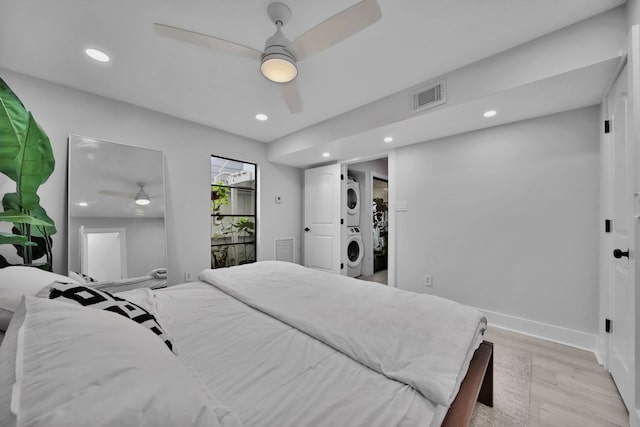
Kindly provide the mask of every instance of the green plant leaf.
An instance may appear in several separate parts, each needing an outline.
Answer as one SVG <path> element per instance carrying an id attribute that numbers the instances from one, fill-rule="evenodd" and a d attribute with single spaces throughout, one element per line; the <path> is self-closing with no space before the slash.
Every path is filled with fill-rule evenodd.
<path id="1" fill-rule="evenodd" d="M 27 111 L 19 99 L 10 89 L 2 79 L 0 79 L 0 171 L 16 182 L 16 190 L 19 199 L 21 210 L 32 211 L 39 205 L 38 188 L 49 178 L 55 166 L 55 162 L 51 145 L 47 136 L 36 122 L 31 113 Z"/>
<path id="2" fill-rule="evenodd" d="M 29 224 L 35 226 L 39 226 L 50 227 L 54 225 L 50 223 L 19 212 L 13 211 L 6 211 L 4 212 L 0 212 L 0 222 L 10 222 L 16 224 Z"/>
<path id="3" fill-rule="evenodd" d="M 17 253 L 21 258 L 25 259 L 26 256 L 24 247 L 28 246 L 31 247 L 30 253 L 30 257 L 32 260 L 36 260 L 48 255 L 52 244 L 52 238 L 49 236 L 37 236 L 31 233 L 30 245 L 18 245 L 14 244 Z M 24 237 L 27 240 L 27 236 L 23 235 L 19 229 L 13 226 L 12 231 L 16 236 Z M 36 227 L 32 227 L 33 231 Z"/>
<path id="4" fill-rule="evenodd" d="M 28 240 L 26 236 L 17 235 L 8 233 L 0 232 L 0 244 L 8 244 L 26 246 L 37 246 L 37 244 Z"/>
<path id="5" fill-rule="evenodd" d="M 45 226 L 37 226 L 32 229 L 32 235 L 38 237 L 49 237 L 57 233 L 57 230 L 55 226 L 54 222 L 48 215 L 46 211 L 42 206 L 38 205 L 35 209 L 30 212 L 32 217 L 43 221 L 49 224 Z"/>
<path id="6" fill-rule="evenodd" d="M 4 211 L 13 211 L 20 212 L 20 205 L 18 195 L 17 193 L 5 193 L 2 199 L 2 205 Z"/>
<path id="7" fill-rule="evenodd" d="M 50 236 L 56 233 L 54 222 L 39 204 L 40 200 L 37 192 L 40 186 L 49 178 L 55 167 L 55 162 L 51 145 L 46 133 L 39 126 L 31 113 L 27 111 L 21 101 L 2 79 L 0 79 L 0 171 L 16 183 L 16 192 L 6 194 L 2 201 L 4 212 L 0 213 L 0 221 L 13 223 L 13 235 L 4 234 L 0 244 L 7 243 L 13 244 L 26 265 L 32 265 L 34 260 L 46 255 L 47 262 L 38 266 L 51 271 L 52 264 L 52 240 Z M 6 260 L 0 259 L 6 265 Z"/>
<path id="8" fill-rule="evenodd" d="M 16 182 L 18 178 L 18 164 L 16 160 L 21 149 L 20 141 L 25 140 L 28 128 L 29 118 L 24 106 L 18 98 L 2 79 L 0 79 L 0 142 L 0 171 Z"/>
<path id="9" fill-rule="evenodd" d="M 20 201 L 17 193 L 6 193 L 2 199 L 2 205 L 5 212 L 12 211 L 24 213 L 32 217 L 49 223 L 49 226 L 44 227 L 39 225 L 37 230 L 33 229 L 31 234 L 38 236 L 42 236 L 46 235 L 51 236 L 57 232 L 54 222 L 48 215 L 44 209 L 44 208 L 39 205 L 33 210 L 26 212 L 20 208 Z"/>

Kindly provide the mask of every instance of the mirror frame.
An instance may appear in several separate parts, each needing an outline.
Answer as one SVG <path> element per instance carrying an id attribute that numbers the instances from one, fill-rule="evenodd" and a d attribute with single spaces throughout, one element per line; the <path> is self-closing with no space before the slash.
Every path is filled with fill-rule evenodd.
<path id="1" fill-rule="evenodd" d="M 85 268 L 82 264 L 82 247 L 80 241 L 82 227 L 72 227 L 72 218 L 78 218 L 72 215 L 79 207 L 75 206 L 79 202 L 72 199 L 77 192 L 73 185 L 80 179 L 86 180 L 86 177 L 80 178 L 76 176 L 79 172 L 77 165 L 80 160 L 73 154 L 79 144 L 94 145 L 96 150 L 103 144 L 116 147 L 121 150 L 130 149 L 142 154 L 146 152 L 159 156 L 161 172 L 160 176 L 162 195 L 157 197 L 151 194 L 151 198 L 162 197 L 161 207 L 158 200 L 154 204 L 153 209 L 161 208 L 163 224 L 164 264 L 153 268 L 168 268 L 168 251 L 166 213 L 166 177 L 164 153 L 158 150 L 134 146 L 80 135 L 70 134 L 68 138 L 67 169 L 67 273 L 77 270 L 79 274 Z M 94 210 L 97 206 L 105 207 L 104 196 L 117 197 L 125 199 L 131 196 L 128 203 L 114 203 L 121 212 L 112 218 L 127 218 L 132 219 L 144 215 L 145 206 L 138 206 L 133 203 L 136 191 L 145 188 L 135 184 L 144 182 L 144 175 L 133 178 L 135 174 L 131 174 L 127 179 L 132 180 L 134 188 L 126 192 L 106 190 L 102 193 L 96 189 L 92 193 L 92 198 L 95 202 Z M 103 179 L 106 174 L 116 178 L 114 188 L 122 187 L 122 165 L 133 160 L 121 158 L 117 163 L 119 167 L 111 169 L 102 169 Z M 102 226 L 91 223 L 87 228 L 114 228 L 113 223 Z M 133 279 L 139 276 L 140 272 L 134 273 L 132 278 L 125 276 L 120 280 L 125 281 Z M 157 170 L 154 174 L 155 182 L 149 187 L 158 187 L 157 178 L 158 178 Z M 88 163 L 93 159 L 88 151 Z M 132 251 L 128 251 L 128 259 L 131 259 Z M 98 169 L 105 164 L 101 163 L 94 168 Z M 73 244 L 72 239 L 77 239 L 77 244 Z M 127 181 L 125 187 L 131 187 Z M 96 216 L 87 216 L 87 218 L 96 218 Z M 166 277 L 164 287 L 167 283 L 168 277 Z M 152 218 L 160 218 L 160 216 L 152 216 Z M 97 151 L 93 155 L 100 155 Z M 111 217 L 107 213 L 104 217 Z M 135 216 L 132 212 L 136 212 Z"/>

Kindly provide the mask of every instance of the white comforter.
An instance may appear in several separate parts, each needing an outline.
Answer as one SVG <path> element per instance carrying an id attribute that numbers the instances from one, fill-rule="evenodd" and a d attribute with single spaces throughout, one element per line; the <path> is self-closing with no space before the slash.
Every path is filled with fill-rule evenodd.
<path id="1" fill-rule="evenodd" d="M 215 397 L 233 410 L 245 427 L 432 427 L 439 426 L 446 412 L 446 408 L 432 403 L 413 388 L 399 382 L 391 380 L 314 338 L 239 301 L 209 284 L 196 282 L 155 291 L 161 322 L 174 340 L 180 358 L 193 368 Z"/>
<path id="2" fill-rule="evenodd" d="M 445 406 L 450 406 L 468 366 L 469 356 L 479 344 L 478 332 L 486 328 L 486 320 L 480 312 L 452 301 L 428 295 L 418 294 L 309 269 L 290 263 L 268 261 L 238 267 L 202 271 L 199 278 L 241 301 L 319 340 L 389 378 L 397 380 L 416 389 L 432 402 Z"/>

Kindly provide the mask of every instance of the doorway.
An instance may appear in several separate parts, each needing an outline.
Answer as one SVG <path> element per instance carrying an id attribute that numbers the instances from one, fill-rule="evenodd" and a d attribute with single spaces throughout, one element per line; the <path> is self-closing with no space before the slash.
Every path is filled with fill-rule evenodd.
<path id="1" fill-rule="evenodd" d="M 89 228 L 81 227 L 80 231 L 81 243 L 81 272 L 97 281 L 118 281 L 127 277 L 126 232 L 124 228 Z"/>
<path id="2" fill-rule="evenodd" d="M 389 205 L 388 176 L 388 158 L 384 157 L 371 160 L 353 163 L 346 165 L 347 174 L 344 186 L 347 218 L 343 241 L 346 246 L 343 252 L 344 262 L 348 267 L 347 274 L 358 279 L 375 282 L 386 285 L 389 281 L 387 272 L 389 247 L 388 242 Z M 355 257 L 354 247 L 357 243 L 362 253 L 360 257 Z M 354 192 L 358 194 L 358 204 L 356 209 L 352 206 L 355 199 Z M 352 254 L 358 265 L 350 258 Z M 348 197 L 350 189 L 352 197 Z"/>
<path id="3" fill-rule="evenodd" d="M 373 232 L 373 241 L 374 273 L 384 274 L 384 283 L 386 283 L 386 273 L 388 261 L 388 180 L 379 178 L 373 177 L 373 197 L 372 212 L 373 218 L 372 222 Z"/>

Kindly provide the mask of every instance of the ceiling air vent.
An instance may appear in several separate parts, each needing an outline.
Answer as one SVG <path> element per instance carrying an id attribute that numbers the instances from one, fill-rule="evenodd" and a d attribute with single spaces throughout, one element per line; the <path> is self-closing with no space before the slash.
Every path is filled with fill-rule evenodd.
<path id="1" fill-rule="evenodd" d="M 446 101 L 445 84 L 444 80 L 421 88 L 411 94 L 411 103 L 412 112 L 418 112 L 426 110 L 445 103 Z"/>

